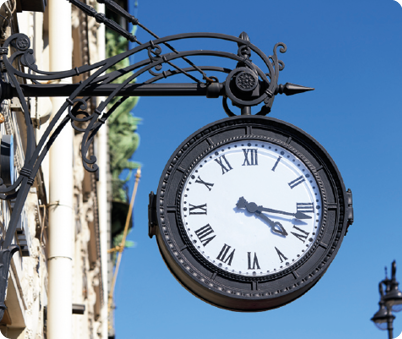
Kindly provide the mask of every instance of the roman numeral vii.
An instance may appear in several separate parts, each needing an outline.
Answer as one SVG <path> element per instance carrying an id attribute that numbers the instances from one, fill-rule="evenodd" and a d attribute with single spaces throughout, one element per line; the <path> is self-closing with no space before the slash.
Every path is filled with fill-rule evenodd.
<path id="1" fill-rule="evenodd" d="M 223 262 L 223 263 L 227 263 L 230 266 L 232 262 L 235 250 L 234 248 L 230 254 L 228 254 L 231 247 L 225 243 L 219 254 L 217 258 L 219 260 Z"/>

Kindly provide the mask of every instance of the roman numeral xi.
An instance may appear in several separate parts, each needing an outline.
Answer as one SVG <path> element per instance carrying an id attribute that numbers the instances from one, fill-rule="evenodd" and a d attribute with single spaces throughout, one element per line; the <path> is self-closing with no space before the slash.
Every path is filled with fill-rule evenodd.
<path id="1" fill-rule="evenodd" d="M 226 173 L 231 170 L 232 170 L 232 168 L 230 164 L 224 155 L 222 155 L 222 156 L 214 160 L 221 166 L 222 171 L 222 175 Z"/>

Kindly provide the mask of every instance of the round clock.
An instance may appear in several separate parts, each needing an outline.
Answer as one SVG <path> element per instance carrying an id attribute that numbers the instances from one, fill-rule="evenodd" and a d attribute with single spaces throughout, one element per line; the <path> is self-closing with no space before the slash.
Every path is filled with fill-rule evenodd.
<path id="1" fill-rule="evenodd" d="M 316 283 L 325 272 L 338 250 L 349 225 L 353 221 L 351 193 L 345 191 L 342 179 L 336 165 L 321 145 L 305 132 L 287 123 L 271 118 L 255 116 L 240 116 L 225 119 L 206 126 L 193 134 L 182 143 L 169 160 L 162 175 L 156 195 L 151 194 L 150 207 L 150 236 L 155 235 L 163 258 L 170 270 L 182 285 L 198 297 L 216 306 L 235 311 L 262 311 L 281 306 L 292 301 L 302 295 Z"/>

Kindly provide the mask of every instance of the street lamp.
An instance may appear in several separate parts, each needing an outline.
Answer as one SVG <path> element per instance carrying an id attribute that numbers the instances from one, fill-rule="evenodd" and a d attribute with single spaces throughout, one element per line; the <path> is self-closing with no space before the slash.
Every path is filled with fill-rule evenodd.
<path id="1" fill-rule="evenodd" d="M 395 317 L 391 312 L 398 312 L 402 310 L 402 294 L 398 287 L 399 284 L 396 279 L 396 263 L 394 260 L 392 263 L 392 270 L 391 279 L 388 279 L 386 272 L 386 278 L 379 283 L 380 302 L 379 303 L 380 308 L 371 319 L 380 330 L 388 330 L 388 335 L 389 339 L 393 339 L 393 322 Z M 385 295 L 384 293 L 383 286 L 385 286 Z"/>

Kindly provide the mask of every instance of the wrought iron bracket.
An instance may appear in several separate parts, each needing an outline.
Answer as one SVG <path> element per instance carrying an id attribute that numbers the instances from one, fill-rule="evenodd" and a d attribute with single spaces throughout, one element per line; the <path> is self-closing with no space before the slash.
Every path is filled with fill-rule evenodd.
<path id="1" fill-rule="evenodd" d="M 267 56 L 256 46 L 251 43 L 246 33 L 241 33 L 239 37 L 215 33 L 186 33 L 159 38 L 111 0 L 98 0 L 134 24 L 144 29 L 156 39 L 141 44 L 137 38 L 89 6 L 78 0 L 68 0 L 86 13 L 131 41 L 138 43 L 137 47 L 91 65 L 86 65 L 61 72 L 50 72 L 39 70 L 35 63 L 34 54 L 27 36 L 19 33 L 9 37 L 0 48 L 0 102 L 7 99 L 15 98 L 19 99 L 27 133 L 27 145 L 24 165 L 14 183 L 7 186 L 0 177 L 0 199 L 16 199 L 4 241 L 0 245 L 0 320 L 3 316 L 5 308 L 4 301 L 10 260 L 17 247 L 11 243 L 16 230 L 19 216 L 23 208 L 27 195 L 42 162 L 54 141 L 69 122 L 75 130 L 82 133 L 81 154 L 84 166 L 87 171 L 97 173 L 96 157 L 87 154 L 97 132 L 118 107 L 130 96 L 204 96 L 208 98 L 223 98 L 223 108 L 229 116 L 236 115 L 228 108 L 228 100 L 241 110 L 241 114 L 251 114 L 251 107 L 261 105 L 258 114 L 267 115 L 270 111 L 276 94 L 290 95 L 312 90 L 312 88 L 287 83 L 283 85 L 278 84 L 279 73 L 284 67 L 284 63 L 278 59 L 277 50 L 283 54 L 286 50 L 286 45 L 282 43 L 275 44 L 272 55 Z M 54 97 L 57 96 L 67 97 L 64 103 L 57 111 L 37 144 L 34 138 L 34 129 L 26 97 Z M 179 51 L 171 46 L 176 41 L 193 41 L 198 39 L 227 41 L 235 45 L 234 52 L 203 49 Z M 214 58 L 234 63 L 232 68 L 210 65 L 198 66 L 190 60 L 192 56 Z M 147 56 L 133 65 L 107 73 L 121 61 L 133 55 L 143 56 Z M 88 100 L 95 96 L 106 97 L 94 110 L 88 110 Z M 190 83 L 165 82 L 171 78 L 180 76 L 190 79 Z M 71 77 L 71 84 L 62 84 L 57 82 Z M 78 82 L 73 80 L 82 74 L 85 80 Z M 195 73 L 202 74 L 202 80 L 196 79 Z M 251 60 L 252 55 L 258 59 L 258 65 Z M 187 67 L 178 66 L 185 61 Z M 163 47 L 169 50 L 163 53 Z"/>

